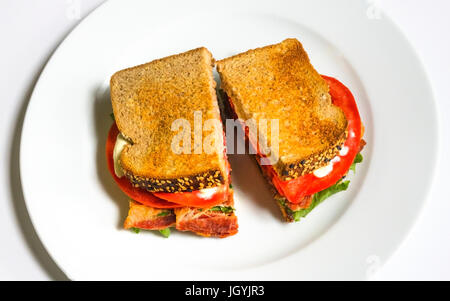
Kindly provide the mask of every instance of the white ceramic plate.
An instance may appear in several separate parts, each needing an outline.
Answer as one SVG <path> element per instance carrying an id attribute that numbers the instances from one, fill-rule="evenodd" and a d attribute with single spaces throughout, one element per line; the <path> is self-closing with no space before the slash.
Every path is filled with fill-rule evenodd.
<path id="1" fill-rule="evenodd" d="M 423 205 L 434 175 L 437 145 L 437 126 L 434 100 L 427 78 L 413 50 L 391 21 L 363 1 L 222 1 L 212 2 L 143 1 L 108 1 L 83 21 L 66 39 L 52 57 L 35 88 L 25 119 L 21 152 L 21 173 L 26 201 L 34 227 L 53 258 L 70 279 L 224 280 L 239 279 L 281 280 L 286 279 L 363 279 L 385 261 L 406 234 Z M 127 199 L 112 181 L 105 164 L 104 145 L 110 124 L 109 77 L 117 70 L 204 45 L 219 59 L 252 48 L 278 42 L 288 37 L 299 38 L 309 54 L 313 64 L 320 73 L 336 77 L 346 84 L 356 97 L 366 129 L 365 138 L 368 144 L 363 153 L 365 160 L 352 178 L 349 190 L 330 198 L 299 223 L 284 224 L 255 163 L 247 156 L 231 156 L 236 205 L 240 228 L 238 235 L 225 239 L 208 239 L 185 233 L 174 233 L 168 240 L 152 232 L 142 232 L 138 235 L 120 228 L 127 211 Z"/>

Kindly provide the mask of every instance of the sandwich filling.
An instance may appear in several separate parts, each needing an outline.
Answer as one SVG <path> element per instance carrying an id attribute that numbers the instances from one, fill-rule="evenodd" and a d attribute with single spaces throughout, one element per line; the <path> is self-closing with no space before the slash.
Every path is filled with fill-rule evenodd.
<path id="1" fill-rule="evenodd" d="M 120 153 L 129 142 L 119 131 L 114 122 L 109 132 L 106 150 L 109 170 L 114 179 L 123 192 L 131 198 L 128 215 L 123 226 L 127 229 L 140 229 L 164 231 L 163 235 L 167 237 L 170 232 L 167 228 L 175 226 L 179 231 L 191 231 L 203 236 L 226 237 L 237 233 L 237 219 L 234 214 L 233 199 L 233 192 L 229 184 L 230 171 L 229 162 L 226 166 L 227 177 L 226 184 L 189 192 L 178 192 L 170 193 L 150 192 L 146 190 L 132 185 L 125 176 L 120 165 Z M 224 152 L 224 159 L 228 162 Z"/>

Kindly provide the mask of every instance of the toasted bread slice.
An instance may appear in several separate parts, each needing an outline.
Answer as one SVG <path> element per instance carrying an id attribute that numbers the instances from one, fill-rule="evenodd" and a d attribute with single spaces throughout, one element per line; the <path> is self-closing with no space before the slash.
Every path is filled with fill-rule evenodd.
<path id="1" fill-rule="evenodd" d="M 227 175 L 224 152 L 223 129 L 215 127 L 202 132 L 202 138 L 209 137 L 208 145 L 213 145 L 206 151 L 198 148 L 199 144 L 194 144 L 194 112 L 201 113 L 200 132 L 206 120 L 217 120 L 219 125 L 221 120 L 215 92 L 215 84 L 212 73 L 214 61 L 210 52 L 205 48 L 198 48 L 187 52 L 160 59 L 115 73 L 111 78 L 110 85 L 112 106 L 117 125 L 121 133 L 133 143 L 125 147 L 120 156 L 119 160 L 126 176 L 134 185 L 155 192 L 166 192 L 189 191 L 215 186 L 225 183 Z M 190 152 L 177 154 L 172 148 L 172 143 L 181 129 L 172 127 L 175 120 L 188 120 L 190 127 Z"/>
<path id="2" fill-rule="evenodd" d="M 276 155 L 272 141 L 276 141 L 269 130 L 264 136 L 264 130 L 260 125 L 260 120 L 267 120 L 269 124 L 274 118 L 279 121 L 278 156 L 272 163 L 275 170 L 282 180 L 289 180 L 311 172 L 323 166 L 338 153 L 338 148 L 345 142 L 347 121 L 341 109 L 333 105 L 329 93 L 329 88 L 327 84 L 312 66 L 307 55 L 299 41 L 295 39 L 287 39 L 280 43 L 252 50 L 218 61 L 217 68 L 221 78 L 221 88 L 226 92 L 238 117 L 245 121 L 253 118 L 257 123 L 258 134 L 264 141 L 259 140 L 270 148 L 271 153 Z"/>

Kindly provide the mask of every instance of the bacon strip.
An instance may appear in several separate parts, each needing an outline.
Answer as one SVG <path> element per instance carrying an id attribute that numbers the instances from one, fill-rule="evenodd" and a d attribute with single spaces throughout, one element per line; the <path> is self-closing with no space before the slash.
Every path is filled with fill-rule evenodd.
<path id="1" fill-rule="evenodd" d="M 207 208 L 203 209 L 190 207 L 186 207 L 171 209 L 158 209 L 146 206 L 130 200 L 130 207 L 129 212 L 124 224 L 124 229 L 137 228 L 151 230 L 158 230 L 170 227 L 175 226 L 177 230 L 184 231 L 190 231 L 202 236 L 224 238 L 236 234 L 238 230 L 237 218 L 233 212 L 227 213 L 220 211 L 212 211 Z M 227 200 L 220 206 L 233 206 L 233 193 L 231 189 Z M 166 214 L 163 216 L 160 214 Z"/>
<path id="2" fill-rule="evenodd" d="M 224 213 L 220 211 L 211 211 L 207 209 L 200 210 L 197 208 L 191 208 L 185 207 L 183 208 L 178 208 L 174 209 L 176 217 L 176 229 L 182 231 L 190 231 L 202 236 L 211 237 L 209 236 L 224 238 L 236 234 L 238 231 L 238 227 L 237 218 L 234 213 Z M 227 201 L 220 206 L 233 206 L 233 193 L 231 189 Z"/>
<path id="3" fill-rule="evenodd" d="M 172 209 L 159 209 L 150 207 L 131 200 L 130 199 L 129 206 L 129 210 L 128 215 L 124 223 L 124 229 L 137 228 L 149 230 L 159 230 L 167 228 L 175 225 L 176 218 L 174 213 Z"/>
<path id="4" fill-rule="evenodd" d="M 367 144 L 365 140 L 363 139 L 361 139 L 359 148 L 359 152 L 361 152 L 366 144 Z"/>

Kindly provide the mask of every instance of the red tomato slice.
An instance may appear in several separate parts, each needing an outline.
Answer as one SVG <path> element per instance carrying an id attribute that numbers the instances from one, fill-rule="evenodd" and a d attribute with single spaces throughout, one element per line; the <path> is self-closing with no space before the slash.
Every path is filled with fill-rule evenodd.
<path id="1" fill-rule="evenodd" d="M 214 191 L 209 191 L 200 190 L 189 192 L 165 193 L 153 193 L 144 189 L 133 187 L 126 177 L 118 178 L 114 171 L 113 151 L 119 131 L 115 122 L 111 127 L 108 136 L 106 147 L 106 153 L 108 164 L 108 169 L 121 190 L 132 199 L 144 205 L 145 205 L 157 208 L 175 208 L 188 206 L 195 207 L 209 208 L 222 203 L 228 199 L 228 193 L 229 193 L 227 184 L 212 188 Z"/>
<path id="2" fill-rule="evenodd" d="M 211 188 L 189 192 L 165 193 L 155 193 L 153 194 L 159 198 L 164 199 L 168 201 L 190 207 L 201 207 L 206 208 L 215 206 L 220 204 L 227 200 L 228 196 L 228 185 L 222 185 Z"/>
<path id="3" fill-rule="evenodd" d="M 111 127 L 108 136 L 106 144 L 106 152 L 107 162 L 108 168 L 115 181 L 123 192 L 132 199 L 144 205 L 157 208 L 171 208 L 184 207 L 179 204 L 166 201 L 155 196 L 150 192 L 144 189 L 133 187 L 126 177 L 118 178 L 115 173 L 114 169 L 113 152 L 117 137 L 117 135 L 120 133 L 115 122 Z"/>
<path id="4" fill-rule="evenodd" d="M 317 177 L 312 173 L 287 181 L 282 181 L 274 171 L 271 166 L 263 166 L 272 176 L 272 180 L 278 191 L 286 197 L 291 203 L 299 203 L 305 196 L 314 194 L 327 188 L 333 185 L 347 173 L 359 150 L 359 146 L 361 138 L 361 120 L 355 100 L 349 89 L 336 79 L 326 76 L 322 76 L 328 84 L 330 89 L 330 93 L 333 103 L 342 109 L 348 122 L 348 137 L 343 146 L 348 148 L 348 153 L 344 156 L 340 156 L 340 161 L 333 163 L 333 170 L 326 176 L 321 178 Z"/>

